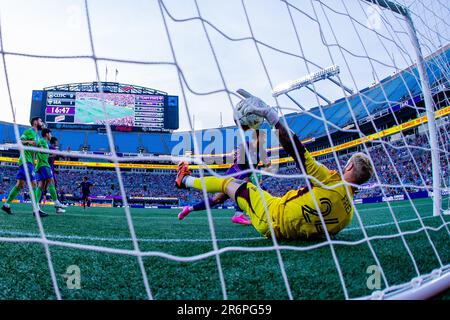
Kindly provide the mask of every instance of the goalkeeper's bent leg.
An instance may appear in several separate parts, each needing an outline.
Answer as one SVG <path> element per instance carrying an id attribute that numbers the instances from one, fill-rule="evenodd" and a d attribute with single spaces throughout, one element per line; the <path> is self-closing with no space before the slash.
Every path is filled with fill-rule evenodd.
<path id="1" fill-rule="evenodd" d="M 178 188 L 194 188 L 202 191 L 204 185 L 207 192 L 210 193 L 222 193 L 233 199 L 236 203 L 236 198 L 235 196 L 238 189 L 247 182 L 241 180 L 237 180 L 233 178 L 223 178 L 213 177 L 195 178 L 190 175 L 191 173 L 186 162 L 181 162 L 178 166 L 177 177 L 175 183 Z"/>
<path id="2" fill-rule="evenodd" d="M 202 190 L 203 188 L 202 179 L 204 183 L 207 193 L 225 193 L 229 196 L 226 192 L 226 188 L 231 181 L 236 180 L 233 178 L 221 178 L 213 177 L 195 178 L 190 176 L 186 176 L 183 181 L 184 185 L 189 188 L 193 188 L 195 189 Z"/>
<path id="3" fill-rule="evenodd" d="M 270 237 L 270 231 L 268 221 L 267 223 L 266 211 L 278 198 L 271 196 L 268 192 L 258 189 L 257 187 L 250 183 L 232 178 L 205 177 L 203 179 L 207 192 L 223 192 L 237 203 L 240 209 L 244 211 L 250 216 L 252 224 L 259 233 L 267 237 Z M 202 190 L 202 178 L 195 178 L 188 175 L 183 178 L 183 184 L 187 187 Z M 262 201 L 260 194 L 262 192 L 265 201 Z M 270 209 L 268 214 L 271 216 Z"/>
<path id="4" fill-rule="evenodd" d="M 253 227 L 262 235 L 266 237 L 270 237 L 270 229 L 267 217 L 266 210 L 273 224 L 276 237 L 278 234 L 278 228 L 274 221 L 274 216 L 279 210 L 279 204 L 281 199 L 273 196 L 267 192 L 250 183 L 243 183 L 236 191 L 236 196 L 235 201 L 241 209 L 249 215 Z"/>
<path id="5" fill-rule="evenodd" d="M 238 204 L 236 200 L 238 190 L 248 182 L 243 181 L 232 178 L 221 178 L 213 177 L 195 178 L 190 176 L 186 176 L 183 180 L 183 184 L 188 188 L 193 188 L 198 190 L 202 190 L 202 179 L 204 183 L 207 193 L 222 193 L 234 200 Z"/>

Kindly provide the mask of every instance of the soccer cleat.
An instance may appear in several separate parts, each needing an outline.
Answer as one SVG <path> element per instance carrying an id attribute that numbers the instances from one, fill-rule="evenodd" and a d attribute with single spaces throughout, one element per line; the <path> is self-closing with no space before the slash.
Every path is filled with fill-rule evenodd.
<path id="1" fill-rule="evenodd" d="M 10 207 L 6 207 L 4 204 L 1 209 L 2 210 L 8 214 L 8 215 L 12 215 L 12 211 Z"/>
<path id="2" fill-rule="evenodd" d="M 54 205 L 56 209 L 63 209 L 67 207 L 67 206 L 63 204 L 57 200 L 58 201 L 55 201 Z"/>
<path id="3" fill-rule="evenodd" d="M 252 224 L 250 219 L 244 214 L 243 214 L 236 216 L 236 215 L 232 217 L 232 222 L 236 224 L 246 225 L 250 225 Z"/>
<path id="4" fill-rule="evenodd" d="M 39 210 L 39 215 L 41 218 L 48 217 L 48 214 L 43 211 L 40 209 Z M 35 216 L 35 214 L 33 211 L 33 215 Z"/>
<path id="5" fill-rule="evenodd" d="M 182 211 L 178 214 L 178 218 L 179 220 L 183 220 L 191 211 L 189 206 L 185 206 Z"/>
<path id="6" fill-rule="evenodd" d="M 186 176 L 191 174 L 192 173 L 189 169 L 189 166 L 187 162 L 186 162 L 183 161 L 178 164 L 177 175 L 176 179 L 175 184 L 178 189 L 186 188 L 184 184 L 183 183 L 183 178 Z"/>
<path id="7" fill-rule="evenodd" d="M 56 208 L 56 213 L 59 214 L 67 212 L 65 211 L 67 210 L 65 210 L 61 208 Z"/>

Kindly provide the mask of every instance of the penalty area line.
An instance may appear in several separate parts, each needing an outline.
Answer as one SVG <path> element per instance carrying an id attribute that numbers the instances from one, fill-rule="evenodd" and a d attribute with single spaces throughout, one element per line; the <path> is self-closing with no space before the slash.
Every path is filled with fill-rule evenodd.
<path id="1" fill-rule="evenodd" d="M 114 242 L 125 242 L 132 241 L 132 238 L 124 237 L 106 237 L 86 236 L 68 235 L 50 234 L 46 234 L 47 239 L 72 240 L 86 240 L 91 241 Z M 140 242 L 152 242 L 156 243 L 179 242 L 210 242 L 213 240 L 210 238 L 206 239 L 178 239 L 174 238 L 170 239 L 146 238 L 138 238 L 137 240 Z M 0 235 L 20 236 L 27 237 L 41 237 L 38 233 L 27 232 L 10 230 L 1 230 Z M 231 241 L 244 241 L 259 240 L 266 239 L 263 237 L 244 237 L 240 238 L 230 238 L 216 239 L 220 242 Z"/>
<path id="2" fill-rule="evenodd" d="M 133 240 L 128 237 L 107 237 L 85 236 L 70 235 L 50 234 L 46 234 L 47 239 L 70 240 L 81 240 L 107 242 L 130 242 Z M 187 242 L 191 243 L 200 242 L 212 242 L 211 238 L 198 239 L 180 238 L 165 239 L 157 238 L 137 238 L 138 242 L 157 243 L 183 243 Z M 13 230 L 0 230 L 0 235 L 27 237 L 40 237 L 40 234 L 36 233 Z M 251 237 L 227 238 L 217 239 L 218 242 L 248 241 L 266 240 L 267 238 L 259 236 L 260 237 Z M 365 229 L 371 229 L 394 225 L 394 222 L 365 226 Z M 411 219 L 398 221 L 399 224 L 409 223 L 419 221 L 419 219 Z M 341 230 L 342 233 L 346 232 L 359 231 L 362 229 L 358 227 Z M 433 216 L 422 217 L 422 220 L 434 218 L 438 218 Z"/>
<path id="3" fill-rule="evenodd" d="M 82 217 L 108 218 L 120 218 L 122 219 L 127 218 L 122 214 L 113 215 L 109 214 L 102 214 L 101 212 L 97 214 L 88 213 L 84 214 L 72 213 L 70 211 L 61 215 L 61 217 L 65 216 Z M 132 213 L 132 219 L 152 219 L 177 220 L 177 215 L 152 215 L 143 215 L 143 212 L 138 215 Z M 202 220 L 207 219 L 207 214 L 199 216 L 198 215 L 190 216 L 185 219 L 192 220 Z M 222 216 L 213 216 L 213 220 L 227 220 L 232 218 L 232 214 L 224 215 Z M 362 213 L 369 211 L 379 211 L 381 208 L 359 208 L 358 211 Z M 411 204 L 400 204 L 398 205 L 391 205 L 392 209 L 411 207 Z M 426 203 L 422 204 L 417 204 L 416 207 L 427 206 L 431 206 L 431 204 Z M 233 211 L 230 209 L 220 209 L 222 210 Z M 385 207 L 381 209 L 386 209 Z M 68 209 L 70 210 L 70 206 Z"/>

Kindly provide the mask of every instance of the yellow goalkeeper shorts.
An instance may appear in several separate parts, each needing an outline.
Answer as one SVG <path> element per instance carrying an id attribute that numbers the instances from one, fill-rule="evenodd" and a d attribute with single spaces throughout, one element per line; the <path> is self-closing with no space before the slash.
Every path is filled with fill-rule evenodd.
<path id="1" fill-rule="evenodd" d="M 278 205 L 280 202 L 281 198 L 275 197 L 263 190 L 248 182 L 245 190 L 241 191 L 237 199 L 237 203 L 241 209 L 245 211 L 250 217 L 252 224 L 259 233 L 267 237 L 270 237 L 270 229 L 267 218 L 267 214 L 272 218 L 273 214 L 278 210 Z M 274 229 L 278 227 L 273 224 L 272 226 Z M 265 209 L 267 206 L 267 213 Z"/>

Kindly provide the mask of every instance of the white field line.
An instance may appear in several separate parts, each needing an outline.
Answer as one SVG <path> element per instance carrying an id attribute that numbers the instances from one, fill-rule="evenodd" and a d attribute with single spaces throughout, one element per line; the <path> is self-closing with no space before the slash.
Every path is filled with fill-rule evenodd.
<path id="1" fill-rule="evenodd" d="M 98 214 L 78 214 L 70 213 L 70 207 L 66 208 L 69 212 L 62 214 L 62 216 L 87 217 L 123 218 L 122 219 L 126 217 L 122 215 L 105 215 L 100 213 Z M 162 215 L 158 216 L 142 216 L 132 215 L 133 219 L 164 219 L 175 220 L 178 216 L 176 214 L 170 215 Z M 188 220 L 200 219 L 202 220 L 206 219 L 206 215 L 199 216 L 189 216 L 185 219 Z M 377 211 L 384 208 L 372 208 L 358 209 L 358 212 Z M 213 220 L 226 220 L 231 219 L 230 215 L 226 216 L 215 216 Z M 394 209 L 399 208 L 411 207 L 410 204 L 402 204 L 404 205 L 390 206 Z M 417 207 L 429 206 L 432 207 L 432 204 L 426 203 L 422 203 L 424 204 L 420 204 L 414 205 Z M 232 211 L 232 209 L 225 209 L 229 211 Z"/>
<path id="2" fill-rule="evenodd" d="M 47 238 L 51 239 L 50 238 L 62 240 L 85 240 L 92 241 L 115 242 L 128 242 L 132 239 L 128 237 L 104 237 L 86 236 L 66 235 L 50 234 L 46 234 Z M 156 243 L 179 242 L 209 242 L 212 240 L 210 238 L 206 239 L 167 239 L 145 238 L 138 239 L 139 242 L 152 242 Z M 36 237 L 37 233 L 17 231 L 5 231 L 1 230 L 0 233 L 2 235 L 6 235 L 28 237 Z M 262 237 L 254 237 L 252 238 L 234 238 L 216 239 L 219 241 L 236 241 L 257 240 L 266 239 Z"/>
<path id="3" fill-rule="evenodd" d="M 68 240 L 86 240 L 91 241 L 114 242 L 130 242 L 132 238 L 124 237 L 104 237 L 86 236 L 68 235 L 50 234 L 46 234 L 47 238 L 51 239 Z M 189 242 L 189 243 L 196 242 L 211 242 L 211 238 L 200 239 L 178 238 L 169 238 L 165 239 L 151 238 L 138 238 L 138 242 L 161 243 L 174 243 L 178 242 L 182 243 Z M 25 237 L 36 237 L 38 233 L 27 232 L 12 230 L 0 230 L 0 235 L 5 235 Z M 239 238 L 228 238 L 216 239 L 220 242 L 241 241 L 247 241 L 264 240 L 264 237 L 243 237 Z M 394 221 L 389 223 L 378 224 L 365 226 L 366 229 L 372 229 L 386 226 L 395 225 Z M 402 220 L 397 223 L 401 224 L 414 222 L 419 220 L 418 218 L 412 219 Z M 358 226 L 357 228 L 350 228 L 342 230 L 341 232 L 347 232 L 361 230 Z M 422 220 L 434 218 L 438 218 L 433 216 L 422 217 Z"/>

